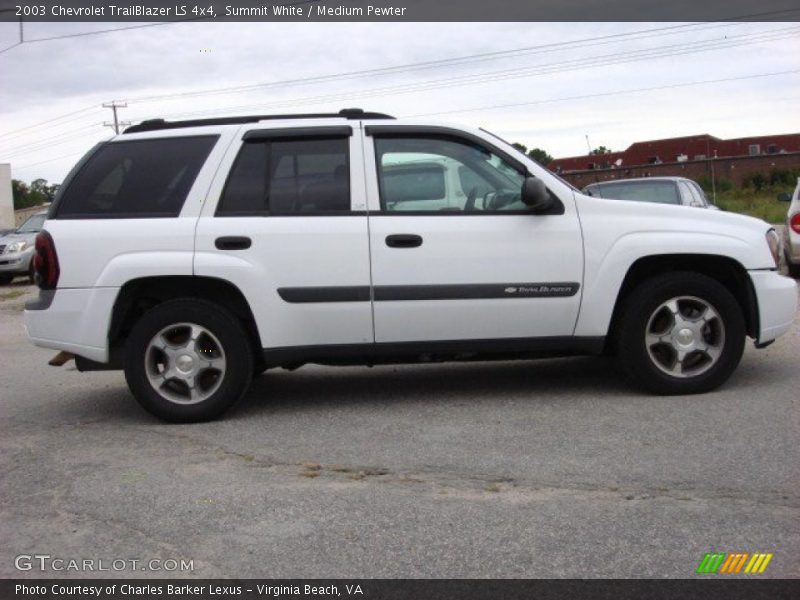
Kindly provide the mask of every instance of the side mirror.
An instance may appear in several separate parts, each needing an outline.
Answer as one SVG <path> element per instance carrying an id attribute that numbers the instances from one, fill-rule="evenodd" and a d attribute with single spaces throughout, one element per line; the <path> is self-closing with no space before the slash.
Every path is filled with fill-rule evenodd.
<path id="1" fill-rule="evenodd" d="M 781 202 L 791 202 L 792 200 L 792 196 L 790 193 L 786 192 L 782 192 L 777 195 L 777 200 Z"/>
<path id="2" fill-rule="evenodd" d="M 521 195 L 522 202 L 530 208 L 534 212 L 538 214 L 547 212 L 555 206 L 555 201 L 553 197 L 547 189 L 542 180 L 532 176 L 529 176 L 524 180 Z"/>

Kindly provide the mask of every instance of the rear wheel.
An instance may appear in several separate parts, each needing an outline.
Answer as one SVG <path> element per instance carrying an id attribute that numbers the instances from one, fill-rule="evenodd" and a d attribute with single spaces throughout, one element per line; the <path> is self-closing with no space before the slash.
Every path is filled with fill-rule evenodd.
<path id="1" fill-rule="evenodd" d="M 11 283 L 13 281 L 14 277 L 13 275 L 0 275 L 0 285 L 7 285 Z"/>
<path id="2" fill-rule="evenodd" d="M 193 422 L 209 420 L 218 417 L 244 395 L 250 383 L 253 371 L 253 358 L 249 341 L 238 319 L 222 307 L 203 300 L 191 299 L 179 299 L 160 304 L 143 315 L 133 328 L 126 344 L 125 375 L 130 389 L 137 400 L 145 409 L 162 419 L 172 422 Z"/>
<path id="3" fill-rule="evenodd" d="M 722 284 L 711 278 L 696 273 L 680 272 L 658 276 L 646 281 L 636 288 L 624 302 L 619 338 L 619 358 L 623 368 L 632 380 L 653 393 L 662 394 L 689 394 L 706 392 L 714 389 L 726 381 L 738 365 L 743 352 L 746 330 L 741 308 L 735 298 Z"/>

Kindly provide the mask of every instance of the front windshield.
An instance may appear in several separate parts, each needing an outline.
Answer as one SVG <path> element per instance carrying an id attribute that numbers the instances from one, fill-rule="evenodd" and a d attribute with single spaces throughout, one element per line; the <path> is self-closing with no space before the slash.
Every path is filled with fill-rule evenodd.
<path id="1" fill-rule="evenodd" d="M 16 233 L 36 233 L 42 230 L 46 218 L 46 214 L 39 214 L 31 217 L 22 224 L 16 231 Z"/>

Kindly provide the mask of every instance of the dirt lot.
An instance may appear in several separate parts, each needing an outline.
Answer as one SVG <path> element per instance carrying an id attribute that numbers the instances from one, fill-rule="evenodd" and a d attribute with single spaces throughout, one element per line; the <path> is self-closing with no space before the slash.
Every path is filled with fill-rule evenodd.
<path id="1" fill-rule="evenodd" d="M 705 396 L 660 398 L 644 395 L 623 382 L 608 359 L 580 358 L 525 362 L 337 369 L 309 366 L 295 372 L 273 371 L 259 378 L 243 402 L 222 422 L 185 426 L 164 425 L 143 412 L 129 396 L 121 372 L 79 374 L 72 365 L 56 369 L 45 364 L 55 352 L 30 346 L 22 332 L 22 305 L 31 288 L 17 285 L 0 288 L 0 576 L 387 577 L 691 577 L 706 551 L 775 553 L 764 577 L 800 577 L 800 325 L 765 351 L 748 347 L 740 368 L 725 388 Z M 152 573 L 137 567 L 115 572 L 16 571 L 14 557 L 37 553 L 65 559 L 192 559 L 193 571 Z"/>

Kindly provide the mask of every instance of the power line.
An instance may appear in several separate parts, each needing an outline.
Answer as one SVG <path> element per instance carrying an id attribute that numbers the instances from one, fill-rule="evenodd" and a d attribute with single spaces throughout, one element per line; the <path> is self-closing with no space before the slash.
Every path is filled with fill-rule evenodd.
<path id="1" fill-rule="evenodd" d="M 715 23 L 698 23 L 666 26 L 560 42 L 434 60 L 332 74 L 253 84 L 215 88 L 185 92 L 137 97 L 127 99 L 130 104 L 162 100 L 213 95 L 221 95 L 250 92 L 255 90 L 351 79 L 374 75 L 397 74 L 413 71 L 483 62 L 533 53 L 548 53 L 585 47 L 619 42 L 622 38 L 636 36 L 640 39 L 679 34 L 690 28 L 703 30 L 747 24 L 745 21 Z M 759 13 L 737 18 L 741 19 L 787 12 L 798 12 L 800 9 L 791 9 L 787 11 L 775 11 L 768 13 Z"/>
<path id="2" fill-rule="evenodd" d="M 35 166 L 52 162 L 79 155 L 85 154 L 86 150 L 82 150 L 80 151 L 71 153 L 52 158 L 34 163 L 15 168 L 14 170 L 18 171 L 26 169 Z"/>
<path id="3" fill-rule="evenodd" d="M 539 100 L 519 103 L 514 103 L 438 112 L 403 116 L 407 118 L 442 115 L 517 107 L 582 99 L 591 99 L 595 98 L 651 91 L 659 91 L 663 90 L 744 80 L 792 74 L 800 73 L 800 69 L 791 70 L 727 78 L 689 82 L 642 88 L 605 92 L 575 96 Z M 71 157 L 84 153 L 83 149 L 80 151 L 60 156 L 15 168 L 17 171 Z"/>
<path id="4" fill-rule="evenodd" d="M 81 37 L 132 30 L 184 23 L 199 20 L 198 18 L 193 18 L 189 19 L 183 19 L 166 22 L 160 22 L 135 25 L 107 29 L 54 36 L 40 38 L 26 39 L 24 43 L 34 43 L 61 40 L 71 38 Z"/>
<path id="5" fill-rule="evenodd" d="M 74 139 L 76 133 L 80 133 L 91 129 L 97 132 L 97 124 L 91 124 L 50 136 L 45 139 L 40 139 L 18 146 L 0 150 L 0 156 L 8 157 L 10 155 L 24 154 L 30 151 L 38 150 L 42 147 L 47 147 L 62 139 Z"/>
<path id="6" fill-rule="evenodd" d="M 0 54 L 12 49 L 17 46 L 24 44 L 61 40 L 71 38 L 82 37 L 123 31 L 193 22 L 200 22 L 204 21 L 208 22 L 211 17 L 202 16 L 198 17 L 191 17 L 183 19 L 177 19 L 169 21 L 126 26 L 122 27 L 53 36 L 42 38 L 22 39 L 22 19 L 20 19 L 20 42 L 12 45 L 0 51 Z M 318 2 L 321 0 L 299 0 L 293 3 L 287 3 L 286 6 L 291 6 Z"/>
<path id="7" fill-rule="evenodd" d="M 800 11 L 800 9 L 786 9 L 786 10 L 755 13 L 730 18 L 732 22 L 723 22 L 712 25 L 704 24 L 689 24 L 647 29 L 556 43 L 502 51 L 491 52 L 446 59 L 356 71 L 299 79 L 231 87 L 143 97 L 131 99 L 130 102 L 143 102 L 153 100 L 225 93 L 237 93 L 267 86 L 279 86 L 327 80 L 343 77 L 354 77 L 419 67 L 446 66 L 448 62 L 476 59 L 483 59 L 504 54 L 529 52 L 537 50 L 546 51 L 562 50 L 573 44 L 600 45 L 590 42 L 611 43 L 611 40 L 638 35 L 644 38 L 657 36 L 643 34 L 665 31 L 670 31 L 661 35 L 672 35 L 691 27 L 704 29 L 730 25 L 740 25 L 746 23 L 745 19 L 772 17 Z M 75 37 L 146 27 L 178 23 L 199 19 L 188 19 L 174 22 L 138 25 L 69 35 Z M 16 133 L 26 131 L 70 116 L 81 111 L 75 111 L 23 128 L 0 134 L 0 138 L 9 137 Z M 50 38 L 40 38 L 26 41 L 48 41 L 52 39 L 61 39 L 68 36 L 54 36 Z M 94 109 L 89 107 L 82 111 Z"/>
<path id="8" fill-rule="evenodd" d="M 800 73 L 800 69 L 756 74 L 744 76 L 688 82 L 641 88 L 604 92 L 531 101 L 486 106 L 470 108 L 409 115 L 405 115 L 401 118 L 414 118 L 445 115 L 469 112 L 513 108 L 566 101 L 587 99 L 652 91 L 657 91 L 703 85 L 745 80 Z"/>
<path id="9" fill-rule="evenodd" d="M 774 41 L 795 35 L 800 30 L 797 26 L 766 33 L 760 32 L 729 37 L 721 40 L 702 40 L 692 43 L 677 44 L 597 56 L 532 66 L 527 68 L 514 68 L 480 74 L 471 74 L 448 78 L 435 79 L 422 82 L 370 89 L 362 91 L 295 98 L 268 103 L 262 103 L 169 115 L 164 118 L 172 118 L 205 115 L 252 109 L 267 109 L 348 100 L 386 95 L 405 94 L 444 88 L 565 72 L 594 67 L 599 67 L 682 55 L 699 52 L 733 47 L 761 41 Z"/>
<path id="10" fill-rule="evenodd" d="M 2 54 L 22 44 L 22 42 L 17 42 L 13 44 L 1 50 L 0 49 L 0 54 Z"/>
<path id="11" fill-rule="evenodd" d="M 399 86 L 370 89 L 355 93 L 315 96 L 269 104 L 267 106 L 293 105 L 299 103 L 316 103 L 337 99 L 364 98 L 391 93 L 410 93 L 460 85 L 468 85 L 512 78 L 509 74 L 520 77 L 541 75 L 553 72 L 608 65 L 715 49 L 759 41 L 777 39 L 776 34 L 787 30 L 776 30 L 768 33 L 759 32 L 730 37 L 723 40 L 700 40 L 687 48 L 685 44 L 676 44 L 624 53 L 617 53 L 529 67 L 525 70 L 515 69 L 427 81 Z M 688 27 L 711 28 L 706 24 L 689 24 L 635 31 L 531 47 L 472 55 L 383 68 L 322 76 L 328 78 L 386 71 L 393 72 L 401 68 L 436 65 L 454 61 L 467 61 L 477 58 L 485 61 L 487 57 L 516 52 L 528 52 L 536 49 L 544 52 L 568 49 L 570 44 L 574 47 L 612 43 L 609 39 L 617 40 L 637 35 L 642 39 L 683 32 Z M 60 121 L 59 126 L 84 117 L 83 113 L 96 109 L 91 106 L 0 135 L 0 138 L 15 138 L 32 129 Z M 178 115 L 206 114 L 266 106 L 261 104 L 200 111 Z M 183 93 L 188 94 L 211 93 L 233 88 L 219 88 L 215 90 Z M 287 82 L 274 82 L 266 85 L 290 84 L 301 80 L 291 80 Z M 711 26 L 740 25 L 744 23 L 724 23 Z M 793 9 L 789 11 L 775 11 L 761 15 L 781 12 L 794 12 L 800 9 Z M 152 96 L 147 98 L 175 97 L 171 94 L 160 96 Z M 665 52 L 673 48 L 680 48 L 680 52 Z M 85 34 L 100 33 L 113 30 L 104 30 Z M 40 142 L 34 142 L 23 147 L 34 146 Z M 751 38 L 746 42 L 737 40 Z"/>
<path id="12" fill-rule="evenodd" d="M 59 40 L 103 34 L 138 29 L 178 24 L 197 21 L 207 20 L 207 17 L 193 17 L 193 18 L 174 20 L 174 21 L 151 23 L 114 28 L 53 36 L 41 38 L 25 39 L 18 42 L 0 51 L 1 54 L 21 45 Z M 22 20 L 19 24 L 22 25 Z"/>
<path id="13" fill-rule="evenodd" d="M 629 32 L 533 46 L 490 52 L 398 65 L 292 79 L 243 85 L 157 95 L 129 98 L 129 103 L 138 103 L 177 98 L 194 97 L 206 95 L 222 95 L 247 92 L 259 89 L 326 82 L 333 80 L 343 80 L 373 75 L 402 73 L 410 71 L 471 63 L 528 53 L 533 51 L 550 52 L 571 49 L 573 45 L 612 39 L 616 42 L 618 38 L 648 33 L 702 26 L 707 26 L 707 24 L 688 24 L 640 30 Z M 586 45 L 597 45 L 593 42 Z M 736 23 L 732 25 L 740 25 L 744 23 Z"/>
<path id="14" fill-rule="evenodd" d="M 71 112 L 28 126 L 23 127 L 0 135 L 0 138 L 13 137 L 17 137 L 16 134 L 36 128 L 76 115 L 93 110 L 98 110 L 97 106 L 90 106 Z"/>

